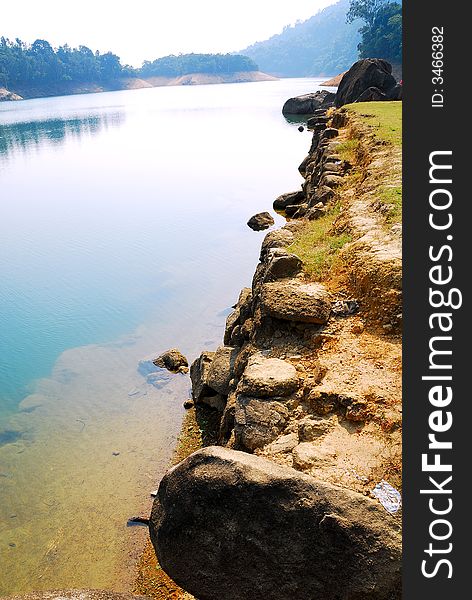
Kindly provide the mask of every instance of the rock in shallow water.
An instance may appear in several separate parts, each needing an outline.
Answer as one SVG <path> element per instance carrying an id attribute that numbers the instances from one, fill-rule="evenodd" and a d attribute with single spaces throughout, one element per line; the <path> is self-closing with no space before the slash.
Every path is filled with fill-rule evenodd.
<path id="1" fill-rule="evenodd" d="M 188 362 L 186 358 L 179 350 L 174 348 L 167 351 L 163 353 L 153 361 L 154 365 L 159 367 L 164 368 L 172 372 L 188 372 Z"/>
<path id="2" fill-rule="evenodd" d="M 267 212 L 263 212 L 255 215 L 250 218 L 247 223 L 248 226 L 255 231 L 258 231 L 266 229 L 275 224 L 275 222 L 272 216 Z"/>
<path id="3" fill-rule="evenodd" d="M 210 447 L 195 453 L 167 473 L 161 482 L 150 520 L 150 535 L 161 566 L 176 582 L 201 600 L 363 600 L 398 600 L 401 596 L 401 540 L 399 522 L 385 511 L 374 501 L 360 494 L 320 481 L 289 468 L 280 466 L 260 457 L 218 447 Z"/>

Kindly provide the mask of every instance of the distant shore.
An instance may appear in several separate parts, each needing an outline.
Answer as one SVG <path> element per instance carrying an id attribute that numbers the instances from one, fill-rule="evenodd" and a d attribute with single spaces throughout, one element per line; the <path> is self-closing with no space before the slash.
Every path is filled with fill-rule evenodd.
<path id="1" fill-rule="evenodd" d="M 109 91 L 129 90 L 168 86 L 200 85 L 270 81 L 277 81 L 277 77 L 258 71 L 244 71 L 227 74 L 192 73 L 176 77 L 121 78 L 105 84 L 99 84 L 92 82 L 77 83 L 67 82 L 26 88 L 22 87 L 11 90 L 0 88 L 0 101 L 8 101 L 56 96 L 104 92 Z"/>

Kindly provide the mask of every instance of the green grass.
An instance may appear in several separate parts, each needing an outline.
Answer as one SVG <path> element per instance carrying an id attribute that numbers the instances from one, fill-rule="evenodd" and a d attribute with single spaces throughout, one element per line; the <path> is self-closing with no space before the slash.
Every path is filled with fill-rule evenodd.
<path id="1" fill-rule="evenodd" d="M 397 146 L 401 146 L 402 142 L 402 102 L 394 101 L 381 102 L 356 103 L 345 106 L 349 111 L 357 113 L 366 124 L 370 126 L 377 137 L 385 141 L 390 142 Z"/>
<path id="2" fill-rule="evenodd" d="M 388 223 L 397 223 L 402 221 L 402 186 L 395 186 L 393 187 L 384 187 L 380 193 L 379 198 L 383 204 L 390 205 L 391 209 L 388 215 L 387 220 Z"/>
<path id="3" fill-rule="evenodd" d="M 305 226 L 301 231 L 297 232 L 295 241 L 286 249 L 300 257 L 304 264 L 304 270 L 308 275 L 317 279 L 322 279 L 329 271 L 335 260 L 337 254 L 343 246 L 351 241 L 351 236 L 346 233 L 335 234 L 331 230 L 335 219 L 338 215 L 340 211 L 339 205 L 335 205 L 327 214 L 316 220 L 307 222 Z"/>
<path id="4" fill-rule="evenodd" d="M 359 147 L 360 143 L 360 139 L 352 138 L 346 140 L 342 142 L 336 147 L 336 151 L 340 156 L 344 160 L 351 160 L 356 151 Z"/>

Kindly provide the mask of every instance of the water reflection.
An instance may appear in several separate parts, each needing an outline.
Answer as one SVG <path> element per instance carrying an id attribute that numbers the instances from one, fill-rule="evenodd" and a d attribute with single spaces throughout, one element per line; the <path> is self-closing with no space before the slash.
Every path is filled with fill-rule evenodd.
<path id="1" fill-rule="evenodd" d="M 81 137 L 85 135 L 95 135 L 106 129 L 118 127 L 125 122 L 125 112 L 116 112 L 81 116 L 75 116 L 64 119 L 60 118 L 37 121 L 18 122 L 11 124 L 0 124 L 0 157 L 6 157 L 19 151 L 26 152 L 41 145 L 45 142 L 54 145 L 61 145 L 67 140 Z"/>

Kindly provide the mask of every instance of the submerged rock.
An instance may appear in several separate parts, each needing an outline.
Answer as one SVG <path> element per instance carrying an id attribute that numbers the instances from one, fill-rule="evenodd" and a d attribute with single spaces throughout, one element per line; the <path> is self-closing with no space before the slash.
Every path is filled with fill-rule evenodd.
<path id="1" fill-rule="evenodd" d="M 188 361 L 184 355 L 177 349 L 173 348 L 163 353 L 153 361 L 153 364 L 159 367 L 164 368 L 170 371 L 175 373 L 180 372 L 188 372 Z"/>
<path id="2" fill-rule="evenodd" d="M 275 222 L 272 216 L 267 212 L 262 212 L 253 216 L 248 220 L 247 225 L 255 231 L 260 231 L 268 228 L 273 225 Z"/>
<path id="3" fill-rule="evenodd" d="M 150 519 L 150 534 L 160 565 L 177 583 L 201 600 L 286 600 L 290 599 L 303 600 L 398 600 L 401 596 L 401 539 L 399 522 L 373 500 L 355 492 L 327 483 L 253 455 L 217 447 L 211 447 L 196 452 L 168 472 L 161 481 Z"/>

